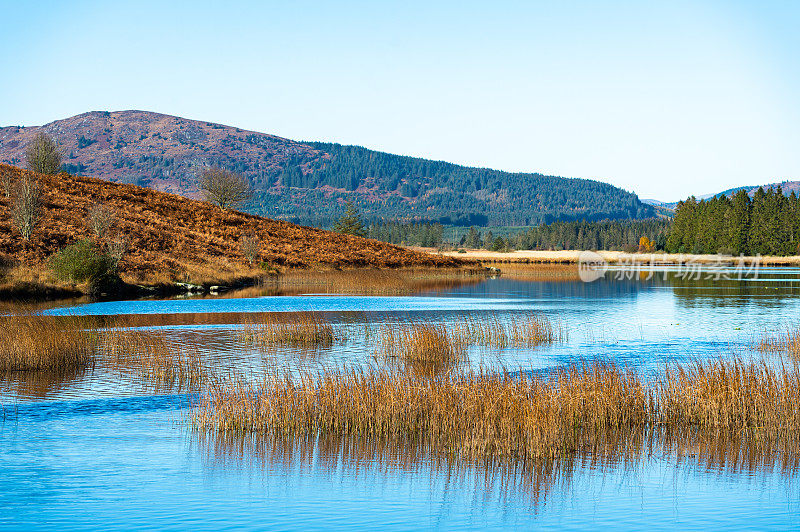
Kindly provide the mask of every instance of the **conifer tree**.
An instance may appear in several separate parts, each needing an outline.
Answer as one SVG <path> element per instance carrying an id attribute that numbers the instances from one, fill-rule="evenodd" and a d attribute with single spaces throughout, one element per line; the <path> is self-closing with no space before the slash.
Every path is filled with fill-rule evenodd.
<path id="1" fill-rule="evenodd" d="M 347 201 L 347 206 L 345 214 L 337 221 L 333 228 L 334 231 L 345 234 L 349 234 L 361 237 L 365 237 L 367 233 L 360 215 L 359 211 L 351 201 Z"/>

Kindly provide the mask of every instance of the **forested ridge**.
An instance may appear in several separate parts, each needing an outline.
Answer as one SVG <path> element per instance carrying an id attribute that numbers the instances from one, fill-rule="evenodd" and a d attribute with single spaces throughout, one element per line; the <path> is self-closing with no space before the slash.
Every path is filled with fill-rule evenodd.
<path id="1" fill-rule="evenodd" d="M 90 112 L 37 127 L 0 127 L 0 161 L 21 165 L 25 147 L 40 130 L 56 139 L 64 152 L 64 169 L 72 173 L 142 186 L 198 198 L 197 179 L 205 167 L 216 166 L 242 174 L 249 180 L 254 192 L 252 200 L 241 207 L 254 214 L 328 228 L 339 218 L 347 200 L 358 206 L 367 224 L 394 221 L 439 223 L 458 226 L 527 226 L 561 220 L 642 219 L 656 215 L 653 207 L 640 202 L 636 195 L 603 182 L 526 173 L 513 173 L 379 152 L 361 147 L 317 142 L 298 142 L 276 136 L 213 123 L 136 110 L 108 112 Z"/>
<path id="2" fill-rule="evenodd" d="M 467 167 L 445 162 L 379 152 L 360 147 L 318 142 L 304 142 L 309 146 L 330 156 L 315 161 L 304 169 L 290 161 L 275 180 L 294 196 L 305 190 L 304 201 L 287 201 L 293 209 L 284 213 L 300 221 L 311 221 L 318 225 L 327 225 L 338 214 L 336 197 L 348 197 L 358 204 L 365 219 L 369 221 L 414 220 L 441 223 L 447 225 L 532 225 L 560 220 L 589 220 L 647 218 L 655 215 L 654 207 L 642 203 L 636 195 L 606 183 L 585 179 L 574 179 L 531 173 L 513 173 L 483 168 Z M 266 211 L 280 209 L 278 198 L 264 195 L 254 203 L 253 209 Z M 320 187 L 330 187 L 327 192 L 328 201 L 319 193 Z"/>
<path id="3" fill-rule="evenodd" d="M 667 252 L 684 253 L 719 253 L 753 255 L 800 255 L 800 199 L 794 191 L 787 197 L 779 186 L 776 190 L 759 188 L 751 198 L 745 190 L 740 190 L 731 197 L 720 195 L 710 199 L 698 201 L 693 197 L 678 203 L 665 248 Z"/>
<path id="4" fill-rule="evenodd" d="M 482 228 L 472 227 L 465 231 L 461 230 L 456 238 L 445 237 L 445 227 L 440 224 L 422 223 L 390 223 L 369 225 L 368 237 L 396 244 L 436 247 L 442 246 L 475 249 L 481 248 L 499 251 L 512 249 L 531 250 L 556 250 L 569 249 L 638 251 L 643 236 L 652 244 L 652 250 L 664 248 L 670 224 L 669 220 L 652 218 L 644 220 L 625 220 L 590 222 L 586 221 L 558 222 L 517 230 L 499 227 Z"/>

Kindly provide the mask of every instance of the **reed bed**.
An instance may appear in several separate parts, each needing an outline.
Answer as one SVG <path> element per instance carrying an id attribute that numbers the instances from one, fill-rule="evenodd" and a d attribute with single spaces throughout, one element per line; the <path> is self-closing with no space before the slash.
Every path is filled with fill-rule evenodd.
<path id="1" fill-rule="evenodd" d="M 465 360 L 467 347 L 474 345 L 486 346 L 500 349 L 511 346 L 516 347 L 532 347 L 564 340 L 566 334 L 562 329 L 554 325 L 546 316 L 534 314 L 523 314 L 501 320 L 496 314 L 487 317 L 467 315 L 452 323 L 429 322 L 414 320 L 381 325 L 378 334 L 379 351 L 385 356 L 419 362 L 453 363 Z"/>
<path id="2" fill-rule="evenodd" d="M 400 324 L 384 324 L 380 329 L 378 339 L 382 353 L 386 356 L 412 361 L 438 363 L 450 363 L 463 360 L 466 355 L 466 346 L 460 337 L 450 332 L 445 325 L 436 323 L 411 322 Z"/>
<path id="3" fill-rule="evenodd" d="M 104 335 L 104 346 L 114 365 L 123 370 L 133 370 L 145 379 L 160 385 L 184 385 L 199 386 L 206 378 L 206 372 L 199 353 L 196 349 L 185 346 L 170 345 L 165 339 L 155 334 L 116 326 L 108 329 Z"/>
<path id="4" fill-rule="evenodd" d="M 363 268 L 355 270 L 307 271 L 290 271 L 281 275 L 269 278 L 263 282 L 262 289 L 271 289 L 271 293 L 290 294 L 310 291 L 324 293 L 353 294 L 411 294 L 426 291 L 444 290 L 469 284 L 476 284 L 483 281 L 487 274 L 484 270 L 477 268 L 451 269 L 429 269 L 425 268 L 388 270 Z"/>
<path id="5" fill-rule="evenodd" d="M 327 371 L 294 379 L 290 377 L 270 378 L 256 385 L 239 380 L 213 383 L 192 415 L 196 427 L 230 435 L 262 434 L 281 438 L 336 436 L 422 445 L 431 452 L 459 460 L 536 460 L 557 458 L 607 448 L 609 442 L 627 442 L 636 434 L 694 434 L 696 438 L 734 437 L 756 451 L 779 448 L 796 457 L 800 440 L 800 371 L 797 364 L 773 366 L 734 359 L 698 363 L 687 368 L 670 368 L 659 376 L 647 381 L 625 367 L 594 361 L 562 368 L 546 376 L 466 371 L 449 373 L 429 378 L 419 378 L 407 372 L 389 370 L 361 371 Z"/>
<path id="6" fill-rule="evenodd" d="M 757 345 L 758 349 L 763 352 L 780 352 L 787 353 L 795 357 L 800 357 L 800 327 L 788 328 L 782 333 L 778 334 L 771 334 L 765 333 Z"/>
<path id="7" fill-rule="evenodd" d="M 329 321 L 317 313 L 309 312 L 294 312 L 285 314 L 265 313 L 259 315 L 253 320 L 245 322 L 240 335 L 245 342 L 263 348 L 269 348 L 279 345 L 285 345 L 302 348 L 321 347 L 330 347 L 337 338 L 333 327 Z"/>
<path id="8" fill-rule="evenodd" d="M 454 336 L 458 337 L 462 343 L 469 345 L 480 345 L 498 348 L 513 347 L 534 347 L 540 345 L 563 341 L 566 337 L 566 333 L 561 327 L 554 324 L 544 315 L 528 313 L 521 315 L 512 315 L 502 320 L 496 314 L 485 317 L 468 316 L 448 327 Z"/>
<path id="9" fill-rule="evenodd" d="M 20 371 L 38 371 L 43 370 L 68 372 L 76 368 L 88 366 L 94 363 L 99 336 L 87 319 L 76 317 L 55 318 L 33 315 L 0 316 L 0 373 Z"/>

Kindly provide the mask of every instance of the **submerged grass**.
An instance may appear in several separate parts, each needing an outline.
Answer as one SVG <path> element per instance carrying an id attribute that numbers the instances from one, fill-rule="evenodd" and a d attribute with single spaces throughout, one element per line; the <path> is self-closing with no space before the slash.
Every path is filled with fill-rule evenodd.
<path id="1" fill-rule="evenodd" d="M 317 313 L 309 312 L 294 312 L 285 314 L 265 313 L 258 315 L 255 319 L 246 321 L 240 334 L 241 338 L 247 343 L 264 348 L 268 348 L 278 345 L 284 345 L 307 348 L 314 347 L 330 347 L 336 339 L 333 327 L 329 321 Z"/>
<path id="2" fill-rule="evenodd" d="M 90 365 L 94 362 L 99 336 L 87 319 L 75 317 L 53 318 L 33 315 L 0 316 L 0 372 L 31 371 L 47 370 L 56 372 L 61 371 L 69 371 Z"/>
<path id="3" fill-rule="evenodd" d="M 465 360 L 467 346 L 476 345 L 496 348 L 515 347 L 532 347 L 564 340 L 565 332 L 550 321 L 546 316 L 534 314 L 525 314 L 510 317 L 502 320 L 497 316 L 480 317 L 469 315 L 450 323 L 432 322 L 413 320 L 397 323 L 384 324 L 380 328 L 378 336 L 380 350 L 385 356 L 413 361 L 444 363 L 453 363 Z"/>
<path id="4" fill-rule="evenodd" d="M 400 324 L 384 324 L 379 330 L 379 344 L 384 355 L 411 361 L 438 363 L 451 363 L 465 359 L 465 345 L 461 338 L 451 333 L 445 325 L 436 323 L 408 322 Z"/>
<path id="5" fill-rule="evenodd" d="M 259 434 L 277 437 L 315 437 L 323 435 L 405 443 L 413 442 L 439 454 L 461 460 L 511 459 L 524 461 L 556 458 L 603 447 L 610 441 L 627 441 L 630 434 L 692 431 L 699 439 L 733 435 L 757 450 L 778 445 L 797 455 L 800 432 L 800 371 L 795 363 L 775 368 L 764 362 L 747 362 L 735 359 L 699 363 L 687 368 L 671 368 L 661 376 L 647 381 L 628 369 L 610 363 L 594 362 L 564 367 L 547 376 L 500 374 L 466 371 L 421 378 L 404 371 L 327 371 L 299 378 L 270 378 L 259 384 L 236 381 L 214 383 L 193 415 L 194 424 L 202 429 L 233 435 Z"/>
<path id="6" fill-rule="evenodd" d="M 135 371 L 146 380 L 163 385 L 188 385 L 197 386 L 204 382 L 206 374 L 199 352 L 195 349 L 185 346 L 171 345 L 162 337 L 154 333 L 116 326 L 105 331 L 103 340 L 107 355 L 118 369 Z"/>
<path id="7" fill-rule="evenodd" d="M 781 334 L 771 334 L 765 333 L 757 345 L 758 349 L 763 352 L 770 352 L 787 353 L 795 357 L 800 357 L 800 327 L 788 328 Z"/>

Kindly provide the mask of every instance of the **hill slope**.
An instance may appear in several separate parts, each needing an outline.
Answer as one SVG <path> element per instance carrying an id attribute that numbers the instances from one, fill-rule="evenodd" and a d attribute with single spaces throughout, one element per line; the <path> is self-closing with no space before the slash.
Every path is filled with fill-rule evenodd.
<path id="1" fill-rule="evenodd" d="M 225 211 L 207 203 L 131 185 L 117 184 L 97 179 L 65 175 L 49 176 L 28 173 L 39 180 L 43 193 L 44 217 L 29 242 L 25 242 L 10 223 L 10 200 L 0 194 L 0 253 L 26 264 L 38 264 L 60 249 L 78 239 L 91 236 L 85 224 L 89 209 L 100 202 L 116 210 L 117 218 L 113 231 L 125 236 L 128 250 L 120 264 L 120 271 L 134 278 L 163 274 L 182 280 L 193 271 L 211 271 L 220 275 L 249 269 L 239 247 L 240 236 L 251 233 L 257 235 L 261 243 L 260 259 L 277 266 L 308 267 L 316 265 L 390 267 L 412 266 L 429 267 L 461 265 L 459 261 L 416 252 L 384 243 L 263 218 L 233 211 Z M 17 179 L 26 171 L 0 164 L 0 171 L 12 172 Z"/>
<path id="2" fill-rule="evenodd" d="M 359 147 L 320 143 L 302 143 L 227 126 L 142 111 L 90 112 L 39 127 L 0 127 L 0 161 L 22 165 L 25 146 L 41 128 L 58 140 L 65 150 L 65 165 L 70 172 L 118 182 L 131 183 L 192 197 L 196 194 L 195 179 L 200 168 L 214 163 L 246 174 L 257 192 L 252 203 L 244 209 L 262 215 L 325 226 L 341 214 L 344 198 L 355 199 L 367 219 L 417 219 L 476 225 L 527 225 L 557 220 L 646 218 L 656 215 L 652 207 L 641 202 L 635 195 L 608 184 L 585 179 L 570 179 L 531 173 L 510 173 L 378 152 Z"/>

